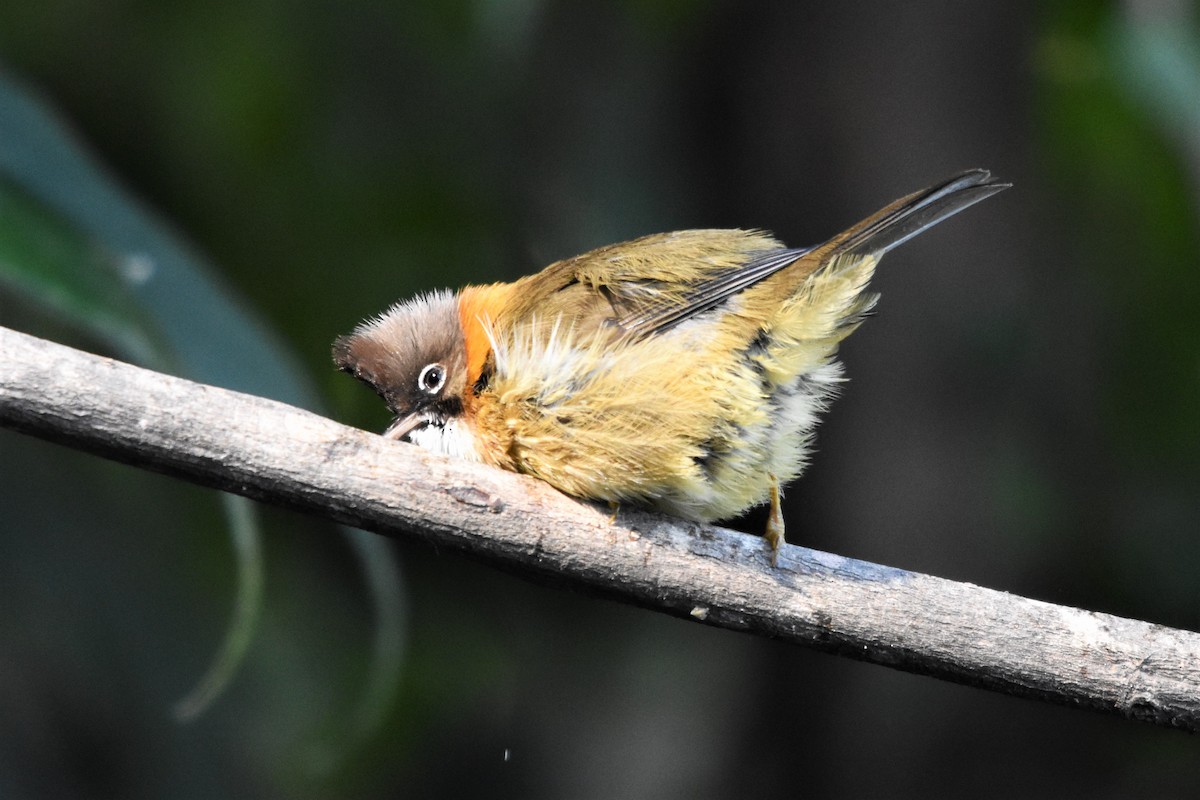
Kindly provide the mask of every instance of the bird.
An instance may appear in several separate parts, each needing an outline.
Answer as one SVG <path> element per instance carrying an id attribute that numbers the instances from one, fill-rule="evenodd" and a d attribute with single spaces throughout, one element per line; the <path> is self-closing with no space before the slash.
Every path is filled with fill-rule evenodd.
<path id="1" fill-rule="evenodd" d="M 759 229 L 698 229 L 648 235 L 561 260 L 516 281 L 436 291 L 399 302 L 333 341 L 334 364 L 375 390 L 395 417 L 382 435 L 439 453 L 533 476 L 576 498 L 643 507 L 697 522 L 723 521 L 764 503 L 771 504 L 765 534 L 773 565 L 786 539 L 779 491 L 804 471 L 812 449 L 816 424 L 844 382 L 837 346 L 874 311 L 879 297 L 868 285 L 883 255 L 956 213 L 1012 185 L 974 168 L 900 199 L 818 245 L 791 249 Z"/>

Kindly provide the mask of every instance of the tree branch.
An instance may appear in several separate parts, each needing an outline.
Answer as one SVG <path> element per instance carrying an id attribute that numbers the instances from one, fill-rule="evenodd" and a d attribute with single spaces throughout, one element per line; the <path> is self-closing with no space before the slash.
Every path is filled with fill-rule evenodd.
<path id="1" fill-rule="evenodd" d="M 611 523 L 609 510 L 569 499 L 536 479 L 442 458 L 283 404 L 156 373 L 0 328 L 0 425 L 142 467 L 385 534 L 406 532 L 499 566 L 601 592 L 614 598 L 721 627 L 743 630 L 913 672 L 1011 694 L 1108 712 L 1171 727 L 1200 731 L 1200 635 L 1100 613 L 1084 611 L 793 546 L 785 547 L 774 570 L 760 537 L 626 509 Z"/>

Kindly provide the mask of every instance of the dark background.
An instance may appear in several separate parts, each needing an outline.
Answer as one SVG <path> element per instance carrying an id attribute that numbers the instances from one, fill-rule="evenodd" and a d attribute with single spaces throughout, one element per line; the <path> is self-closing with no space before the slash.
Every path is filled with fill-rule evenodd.
<path id="1" fill-rule="evenodd" d="M 393 3 L 51 0 L 0 9 L 0 64 L 50 98 L 118 178 L 216 264 L 224 281 L 288 341 L 342 421 L 378 430 L 388 421 L 376 397 L 330 367 L 329 342 L 364 317 L 422 289 L 512 278 L 594 246 L 655 231 L 708 226 L 768 228 L 793 246 L 817 242 L 900 196 L 967 167 L 987 167 L 1015 186 L 892 253 L 878 275 L 881 309 L 841 350 L 851 381 L 821 428 L 811 469 L 787 494 L 789 538 L 811 547 L 1030 596 L 1194 630 L 1200 627 L 1200 246 L 1200 147 L 1177 89 L 1200 106 L 1200 58 L 1171 61 L 1163 52 L 1200 53 L 1200 28 L 1187 3 L 1050 3 L 504 2 Z M 366 743 L 338 748 L 338 727 L 366 675 L 371 625 L 367 592 L 344 543 L 329 526 L 281 511 L 267 510 L 267 608 L 248 661 L 229 693 L 200 721 L 178 726 L 168 711 L 200 673 L 220 637 L 234 590 L 234 567 L 218 504 L 210 493 L 0 430 L 0 793 L 7 797 L 858 797 L 1180 797 L 1200 786 L 1200 747 L 1191 736 L 1118 719 L 1009 698 L 717 630 L 522 581 L 400 539 L 410 638 L 398 701 Z M 78 344 L 69 324 L 0 293 L 0 323 Z"/>

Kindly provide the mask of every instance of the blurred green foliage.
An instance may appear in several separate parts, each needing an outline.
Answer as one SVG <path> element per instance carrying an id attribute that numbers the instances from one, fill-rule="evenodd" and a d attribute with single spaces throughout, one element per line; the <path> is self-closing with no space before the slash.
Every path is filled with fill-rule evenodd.
<path id="1" fill-rule="evenodd" d="M 284 348 L 215 282 L 206 266 L 96 167 L 49 111 L 13 81 L 0 78 L 0 242 L 0 280 L 21 291 L 23 298 L 54 313 L 78 330 L 98 338 L 122 356 L 162 370 L 311 406 L 316 404 L 307 379 Z M 203 714 L 232 681 L 250 645 L 262 604 L 263 571 L 258 517 L 253 504 L 243 498 L 226 496 L 223 503 L 238 564 L 237 592 L 232 619 L 216 659 L 195 688 L 174 706 L 180 721 L 191 721 Z M 362 559 L 378 606 L 374 667 L 366 680 L 369 690 L 352 726 L 352 741 L 373 731 L 394 693 L 402 650 L 401 607 L 396 569 L 389 551 L 375 538 L 355 531 L 350 540 Z"/>
<path id="2" fill-rule="evenodd" d="M 328 397 L 336 418 L 377 430 L 387 422 L 378 400 L 329 366 L 329 341 L 394 300 L 428 288 L 512 278 L 555 259 L 623 237 L 686 226 L 766 226 L 794 245 L 816 241 L 899 195 L 970 165 L 992 168 L 1016 187 L 889 257 L 881 312 L 844 346 L 850 385 L 822 428 L 812 470 L 789 491 L 789 531 L 808 545 L 1054 600 L 1197 629 L 1200 563 L 1200 322 L 1200 161 L 1196 141 L 1198 19 L 1188 5 L 1056 1 L 1031 10 L 1004 4 L 607 3 L 485 0 L 348 6 L 323 0 L 50 2 L 0 8 L 0 65 L 43 93 L 138 202 L 117 198 L 139 220 L 166 219 L 221 271 L 208 290 L 178 283 L 156 296 L 123 282 L 130 250 L 98 229 L 64 228 L 51 197 L 99 217 L 112 210 L 43 162 L 14 179 L 11 142 L 0 136 L 0 258 L 10 265 L 0 295 L 0 323 L 126 358 L 165 342 L 184 342 L 208 381 L 294 375 L 298 403 Z M 228 615 L 235 579 L 216 504 L 208 493 L 0 431 L 0 746 L 0 793 L 13 796 L 656 796 L 1070 796 L 1185 795 L 1200 779 L 1193 743 L 1179 735 L 854 664 L 526 584 L 403 541 L 408 595 L 380 602 L 412 618 L 398 701 L 377 706 L 380 728 L 363 740 L 345 732 L 372 728 L 371 707 L 353 710 L 380 645 L 356 558 L 323 524 L 266 509 L 264 619 L 230 695 L 192 726 L 171 723 L 168 712 L 206 660 Z M 28 279 L 38 264 L 76 275 L 69 283 Z"/>
<path id="3" fill-rule="evenodd" d="M 131 358 L 145 364 L 159 364 L 164 348 L 155 342 L 154 325 L 149 313 L 136 302 L 120 274 L 119 259 L 52 214 L 10 181 L 2 181 L 0 188 L 0 278 L 10 291 L 17 292 L 69 319 L 87 321 L 87 326 Z"/>
<path id="4" fill-rule="evenodd" d="M 1061 2 L 1039 45 L 1039 60 L 1045 77 L 1041 107 L 1046 119 L 1047 164 L 1080 200 L 1064 210 L 1091 223 L 1092 234 L 1084 240 L 1087 259 L 1094 265 L 1116 330 L 1110 332 L 1112 389 L 1108 394 L 1107 426 L 1121 438 L 1122 459 L 1152 460 L 1168 471 L 1200 469 L 1200 416 L 1196 412 L 1196 398 L 1200 396 L 1200 369 L 1179 369 L 1179 365 L 1200 362 L 1193 310 L 1200 306 L 1200 282 L 1194 277 L 1200 262 L 1200 238 L 1196 198 L 1200 173 L 1200 62 L 1197 29 L 1169 19 L 1143 19 L 1096 6 L 1086 9 Z M 1172 51 L 1191 48 L 1190 57 L 1170 58 Z M 1150 345 L 1161 355 L 1146 357 Z"/>
<path id="5" fill-rule="evenodd" d="M 1099 4 L 1057 3 L 1048 18 L 1038 48 L 1044 163 L 1074 201 L 1063 205 L 1063 219 L 1081 230 L 1076 257 L 1089 265 L 1088 276 L 1102 306 L 1096 327 L 1098 371 L 1102 384 L 1096 414 L 1110 449 L 1109 477 L 1088 494 L 1104 518 L 1092 532 L 1127 537 L 1105 572 L 1138 576 L 1134 581 L 1113 581 L 1118 592 L 1128 585 L 1153 585 L 1180 604 L 1193 597 L 1200 552 L 1187 532 L 1196 528 L 1196 480 L 1200 472 L 1200 346 L 1195 309 L 1200 308 L 1200 233 L 1197 208 L 1200 191 L 1200 31 L 1193 9 L 1166 4 L 1157 11 L 1131 3 L 1119 10 Z"/>

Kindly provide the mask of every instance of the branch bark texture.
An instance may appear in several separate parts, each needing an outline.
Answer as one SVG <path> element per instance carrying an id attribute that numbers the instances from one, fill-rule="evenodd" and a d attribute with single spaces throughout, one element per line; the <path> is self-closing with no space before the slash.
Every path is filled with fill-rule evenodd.
<path id="1" fill-rule="evenodd" d="M 411 534 L 505 568 L 547 578 L 707 624 L 760 634 L 871 662 L 996 691 L 1112 713 L 1169 727 L 1200 731 L 1200 634 L 1063 606 L 794 546 L 785 546 L 774 569 L 760 537 L 625 509 L 611 522 L 609 510 L 571 499 L 527 477 L 436 456 L 280 403 L 156 373 L 0 328 L 0 425 L 145 468 L 385 534 Z"/>

